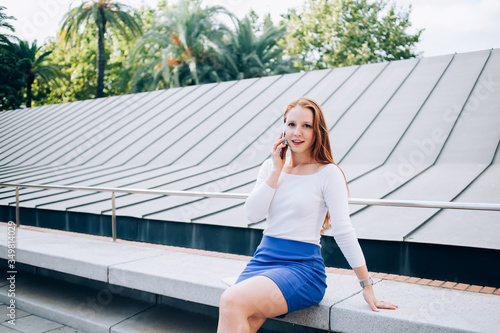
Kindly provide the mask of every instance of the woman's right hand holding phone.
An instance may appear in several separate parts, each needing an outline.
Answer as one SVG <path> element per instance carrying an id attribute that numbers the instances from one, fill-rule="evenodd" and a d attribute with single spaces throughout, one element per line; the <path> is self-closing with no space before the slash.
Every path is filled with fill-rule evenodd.
<path id="1" fill-rule="evenodd" d="M 272 149 L 270 153 L 273 164 L 273 168 L 266 181 L 266 182 L 270 187 L 275 188 L 280 175 L 285 163 L 286 159 L 286 154 L 288 147 L 285 143 L 286 138 L 282 132 L 279 138 L 274 144 Z M 283 153 L 280 154 L 281 149 L 283 149 Z M 280 158 L 282 154 L 283 158 Z"/>
<path id="2" fill-rule="evenodd" d="M 271 156 L 273 161 L 273 166 L 278 168 L 281 171 L 285 163 L 286 159 L 286 153 L 288 148 L 286 140 L 286 137 L 284 133 L 282 133 L 279 138 L 275 143 L 271 152 Z"/>

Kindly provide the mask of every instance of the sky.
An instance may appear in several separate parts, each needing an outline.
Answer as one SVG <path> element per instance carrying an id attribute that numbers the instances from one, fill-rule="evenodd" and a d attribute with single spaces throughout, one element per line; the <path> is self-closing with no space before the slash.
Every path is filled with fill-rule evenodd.
<path id="1" fill-rule="evenodd" d="M 414 1 L 406 0 L 393 0 L 397 5 L 406 10 L 412 4 L 412 11 L 410 18 L 413 25 L 409 32 L 414 32 L 418 29 L 425 29 L 415 50 L 425 57 L 474 51 L 495 48 L 500 48 L 500 0 L 421 0 Z M 65 13 L 71 8 L 81 3 L 81 0 L 2 0 L 2 5 L 8 8 L 4 11 L 7 15 L 16 17 L 17 21 L 9 21 L 16 29 L 15 35 L 22 39 L 30 41 L 37 40 L 39 46 L 50 37 L 55 36 Z M 205 6 L 222 5 L 241 19 L 252 7 L 260 16 L 270 12 L 274 22 L 279 22 L 280 14 L 284 14 L 288 8 L 301 8 L 305 0 L 203 0 Z M 145 4 L 152 6 L 156 4 L 157 0 L 119 0 L 136 8 Z"/>

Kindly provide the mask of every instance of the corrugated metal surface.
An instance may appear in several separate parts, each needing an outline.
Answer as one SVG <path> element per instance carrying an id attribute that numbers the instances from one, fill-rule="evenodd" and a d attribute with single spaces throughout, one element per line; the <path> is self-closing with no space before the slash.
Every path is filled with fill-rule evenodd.
<path id="1" fill-rule="evenodd" d="M 310 96 L 323 105 L 330 130 L 335 161 L 342 167 L 348 179 L 352 197 L 500 203 L 500 158 L 498 152 L 500 136 L 500 49 L 342 68 L 180 88 L 4 112 L 0 114 L 0 182 L 190 190 L 250 192 L 260 164 L 267 158 L 270 146 L 282 130 L 282 113 L 289 102 L 300 96 Z M 445 244 L 500 249 L 500 215 L 496 212 L 383 207 L 363 207 L 352 205 L 351 216 L 360 238 Z M 154 220 L 178 221 L 246 227 L 241 200 L 135 195 L 117 195 L 117 214 Z M 110 214 L 110 194 L 23 189 L 21 193 L 21 207 L 103 214 Z M 0 206 L 14 205 L 13 190 L 2 188 L 0 192 Z M 265 222 L 250 227 L 264 229 Z"/>

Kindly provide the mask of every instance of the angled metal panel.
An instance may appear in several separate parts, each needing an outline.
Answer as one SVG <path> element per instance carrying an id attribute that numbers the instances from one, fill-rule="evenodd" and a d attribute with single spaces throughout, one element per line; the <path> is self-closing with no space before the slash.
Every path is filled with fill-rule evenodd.
<path id="1" fill-rule="evenodd" d="M 416 67 L 388 103 L 374 122 L 367 130 L 356 144 L 351 150 L 348 155 L 343 158 L 342 165 L 345 165 L 353 179 L 384 163 L 412 121 L 416 116 L 443 73 L 453 56 L 443 56 L 441 57 L 425 58 L 421 59 Z"/>
<path id="2" fill-rule="evenodd" d="M 334 156 L 338 163 L 342 163 L 345 156 L 357 142 L 358 138 L 363 135 L 364 132 L 369 129 L 384 107 L 394 95 L 409 74 L 418 62 L 415 58 L 410 60 L 400 61 L 389 63 L 385 69 L 354 103 L 346 114 L 336 124 L 331 131 L 331 138 L 333 149 L 336 151 Z"/>
<path id="3" fill-rule="evenodd" d="M 157 96 L 146 96 L 146 102 L 139 105 L 133 105 L 127 115 L 121 118 L 105 130 L 105 134 L 101 140 L 92 147 L 94 153 L 84 162 L 87 164 L 98 164 L 125 163 L 122 161 L 117 161 L 116 157 L 122 155 L 127 158 L 135 153 L 134 147 L 131 147 L 133 142 L 144 136 L 152 128 L 158 123 L 178 112 L 176 108 L 184 106 L 186 101 L 192 99 L 211 89 L 214 85 L 208 85 L 194 86 L 190 89 L 182 89 L 170 99 L 170 96 L 165 98 L 163 93 Z"/>
<path id="4" fill-rule="evenodd" d="M 500 235 L 500 218 L 498 212 L 465 211 L 443 210 L 428 223 L 411 235 L 407 240 L 412 242 L 444 244 L 483 248 L 488 248 L 500 250 L 500 243 L 498 235 Z M 500 164 L 493 164 L 472 183 L 468 186 L 466 190 L 457 197 L 454 201 L 496 203 L 500 202 Z"/>
<path id="5" fill-rule="evenodd" d="M 493 50 L 438 57 L 391 62 L 180 88 L 21 110 L 0 114 L 0 127 L 16 132 L 2 132 L 4 148 L 0 148 L 0 179 L 14 182 L 119 187 L 156 188 L 184 190 L 196 189 L 247 192 L 252 188 L 260 163 L 269 156 L 269 148 L 283 128 L 283 112 L 288 103 L 300 96 L 312 97 L 322 105 L 330 128 L 335 162 L 340 162 L 347 175 L 352 197 L 473 201 L 499 201 L 491 192 L 497 188 L 499 158 L 489 166 L 499 140 L 499 50 Z M 435 209 L 351 206 L 352 219 L 361 238 L 400 240 L 407 234 L 410 242 L 439 242 L 438 235 L 451 226 L 453 218 L 463 231 L 443 238 L 443 243 L 477 247 L 466 235 L 482 235 L 466 222 L 472 218 L 483 229 L 496 230 L 495 215 L 457 211 L 439 211 Z M 117 209 L 120 216 L 245 227 L 248 222 L 244 218 L 242 203 L 227 199 L 202 199 L 117 194 Z M 108 194 L 25 189 L 21 193 L 22 207 L 109 215 L 111 205 Z M 0 189 L 0 205 L 13 205 L 12 189 Z M 485 247 L 497 248 L 493 237 L 485 237 Z M 258 229 L 265 228 L 265 222 L 249 226 Z M 458 122 L 457 104 L 462 110 Z"/>

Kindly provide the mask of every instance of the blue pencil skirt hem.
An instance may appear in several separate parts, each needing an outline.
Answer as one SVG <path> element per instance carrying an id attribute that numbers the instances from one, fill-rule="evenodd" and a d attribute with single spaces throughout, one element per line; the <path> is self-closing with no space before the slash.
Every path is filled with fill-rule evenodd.
<path id="1" fill-rule="evenodd" d="M 319 245 L 309 243 L 278 238 L 264 235 L 261 242 L 254 255 L 238 278 L 236 284 L 249 278 L 255 276 L 265 276 L 269 278 L 277 284 L 283 294 L 288 306 L 288 313 L 303 309 L 319 303 L 323 298 L 327 287 L 324 261 L 321 255 L 321 250 Z M 283 318 L 287 315 L 285 314 L 276 317 Z"/>

